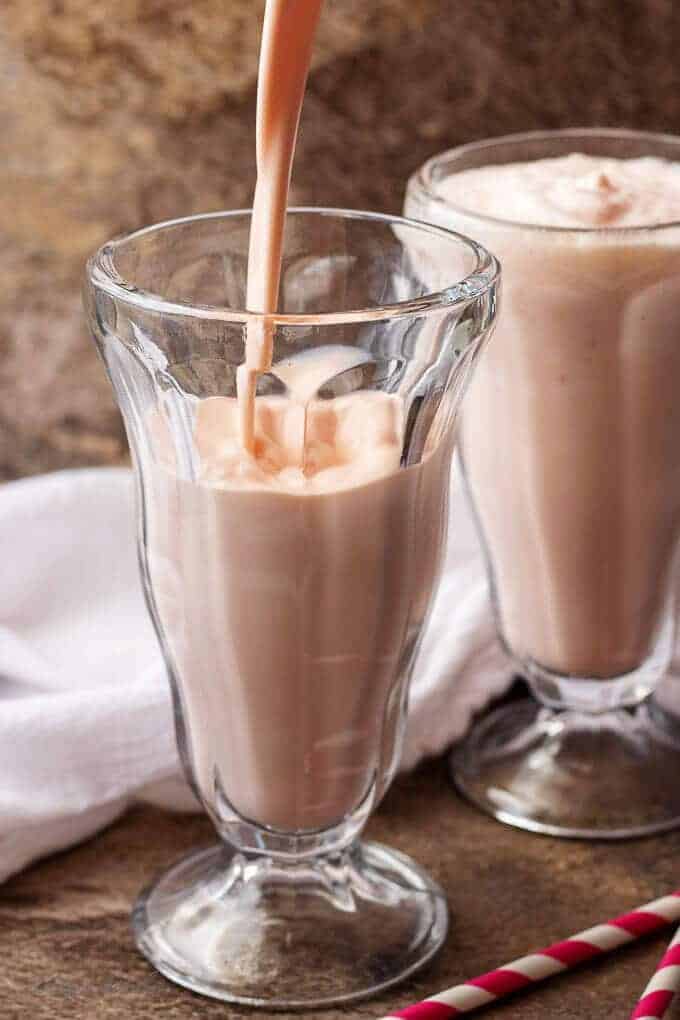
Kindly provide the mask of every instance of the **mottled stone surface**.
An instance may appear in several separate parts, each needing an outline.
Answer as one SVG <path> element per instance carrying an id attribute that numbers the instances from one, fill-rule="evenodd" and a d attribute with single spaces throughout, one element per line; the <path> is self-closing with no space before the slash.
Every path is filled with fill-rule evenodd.
<path id="1" fill-rule="evenodd" d="M 0 477 L 7 478 L 70 465 L 118 461 L 124 454 L 124 437 L 104 376 L 83 329 L 79 304 L 80 279 L 86 254 L 113 234 L 168 216 L 248 204 L 253 187 L 254 91 L 261 0 L 1 0 L 0 13 Z M 512 130 L 582 124 L 628 125 L 680 131 L 680 94 L 677 57 L 680 40 L 680 20 L 674 0 L 512 0 L 329 0 L 326 6 L 303 121 L 292 197 L 298 201 L 399 210 L 406 177 L 430 154 L 455 143 Z"/>
<path id="2" fill-rule="evenodd" d="M 678 885 L 679 834 L 623 845 L 591 845 L 532 836 L 500 826 L 458 800 L 449 787 L 442 763 L 435 763 L 398 782 L 368 827 L 370 836 L 413 854 L 444 886 L 452 913 L 450 936 L 439 958 L 416 980 L 357 1007 L 307 1014 L 335 1020 L 345 1017 L 375 1017 L 505 962 L 666 892 Z M 128 913 L 136 893 L 158 871 L 183 852 L 212 841 L 208 822 L 197 816 L 172 816 L 141 807 L 96 840 L 38 865 L 0 889 L 0 997 L 3 1020 L 133 1020 L 244 1017 L 257 1014 L 199 998 L 163 980 L 137 954 L 129 932 Z M 625 1020 L 662 950 L 665 935 L 659 935 L 497 1008 L 488 1014 L 513 1020 Z"/>

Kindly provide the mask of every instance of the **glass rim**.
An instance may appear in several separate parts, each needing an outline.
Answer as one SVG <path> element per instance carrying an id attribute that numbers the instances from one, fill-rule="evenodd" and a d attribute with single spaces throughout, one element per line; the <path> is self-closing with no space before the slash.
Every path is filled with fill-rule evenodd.
<path id="1" fill-rule="evenodd" d="M 639 131 L 634 129 L 585 127 L 581 128 L 551 129 L 513 133 L 480 140 L 453 147 L 429 158 L 411 177 L 408 183 L 408 189 L 415 188 L 429 200 L 446 209 L 453 210 L 468 219 L 507 229 L 517 229 L 545 234 L 576 235 L 606 235 L 619 237 L 661 231 L 679 227 L 680 219 L 645 225 L 590 227 L 578 227 L 536 224 L 484 214 L 444 198 L 434 189 L 433 174 L 437 166 L 455 157 L 493 149 L 499 145 L 546 141 L 562 138 L 573 138 L 638 140 L 677 146 L 680 162 L 680 136 L 659 132 Z"/>
<path id="2" fill-rule="evenodd" d="M 154 223 L 106 242 L 87 260 L 86 275 L 91 285 L 117 300 L 148 312 L 238 323 L 265 321 L 269 324 L 304 327 L 387 320 L 407 316 L 422 315 L 469 304 L 479 299 L 500 279 L 500 265 L 497 259 L 476 241 L 455 231 L 419 220 L 395 215 L 331 207 L 295 206 L 288 208 L 287 215 L 298 215 L 354 219 L 415 229 L 431 237 L 437 237 L 465 248 L 475 259 L 474 268 L 466 276 L 447 287 L 410 300 L 343 311 L 299 314 L 254 312 L 220 306 L 169 300 L 153 292 L 137 288 L 132 281 L 127 281 L 117 272 L 114 261 L 116 250 L 135 239 L 187 224 L 215 219 L 251 218 L 252 210 L 247 208 L 201 213 Z"/>

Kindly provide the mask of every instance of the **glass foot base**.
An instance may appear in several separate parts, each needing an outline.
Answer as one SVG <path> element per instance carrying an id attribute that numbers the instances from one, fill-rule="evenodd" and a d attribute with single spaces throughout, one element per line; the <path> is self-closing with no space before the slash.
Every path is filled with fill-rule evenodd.
<path id="1" fill-rule="evenodd" d="M 341 855 L 292 863 L 266 858 L 249 858 L 220 846 L 191 854 L 174 865 L 140 896 L 131 918 L 138 948 L 164 976 L 196 992 L 230 1002 L 277 1009 L 317 1007 L 365 998 L 406 978 L 429 961 L 443 943 L 448 927 L 448 911 L 442 890 L 406 856 L 377 844 L 356 844 Z"/>
<path id="2" fill-rule="evenodd" d="M 596 839 L 624 839 L 666 831 L 680 826 L 680 747 L 661 726 L 656 725 L 646 705 L 589 716 L 572 711 L 552 711 L 529 699 L 504 706 L 483 719 L 451 756 L 450 766 L 452 778 L 459 791 L 476 805 L 503 823 L 546 835 Z"/>

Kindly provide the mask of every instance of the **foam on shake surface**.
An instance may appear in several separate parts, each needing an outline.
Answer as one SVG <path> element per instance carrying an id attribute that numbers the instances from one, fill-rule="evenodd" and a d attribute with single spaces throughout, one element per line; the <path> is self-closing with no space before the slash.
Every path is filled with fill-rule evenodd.
<path id="1" fill-rule="evenodd" d="M 473 168 L 450 175 L 437 183 L 436 188 L 441 197 L 463 209 L 513 222 L 542 226 L 570 228 L 590 228 L 648 226 L 680 220 L 680 164 L 654 157 L 619 159 L 573 153 L 569 155 L 521 163 L 512 163 Z"/>
<path id="2" fill-rule="evenodd" d="M 330 381 L 367 361 L 369 357 L 363 350 L 349 347 L 329 347 L 304 352 L 274 365 L 271 373 L 286 387 L 281 395 L 258 397 L 255 403 L 255 432 L 252 452 L 245 452 L 240 440 L 238 402 L 233 398 L 217 397 L 202 401 L 197 410 L 195 439 L 200 461 L 199 481 L 230 488 L 272 488 L 297 492 L 325 492 L 352 487 L 384 476 L 399 469 L 402 429 L 402 407 L 399 398 L 377 391 L 356 392 L 322 400 L 318 393 Z"/>

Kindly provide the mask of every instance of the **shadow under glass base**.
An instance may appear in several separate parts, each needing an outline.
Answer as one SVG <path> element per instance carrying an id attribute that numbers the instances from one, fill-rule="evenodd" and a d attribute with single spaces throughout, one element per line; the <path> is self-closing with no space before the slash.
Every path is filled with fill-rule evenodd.
<path id="1" fill-rule="evenodd" d="M 620 709 L 595 715 L 545 708 L 530 698 L 501 707 L 482 719 L 451 755 L 450 772 L 457 789 L 473 803 L 502 822 L 522 829 L 553 836 L 596 839 L 625 839 L 667 831 L 680 826 L 680 746 L 654 719 L 645 703 L 633 709 Z"/>
<path id="2" fill-rule="evenodd" d="M 139 897 L 131 918 L 138 948 L 165 977 L 194 991 L 230 1002 L 273 1009 L 318 1007 L 366 998 L 410 976 L 431 959 L 443 942 L 448 928 L 448 911 L 442 890 L 408 857 L 375 843 L 358 843 L 342 854 L 290 864 L 269 858 L 248 858 L 221 845 L 188 855 L 173 866 Z"/>

